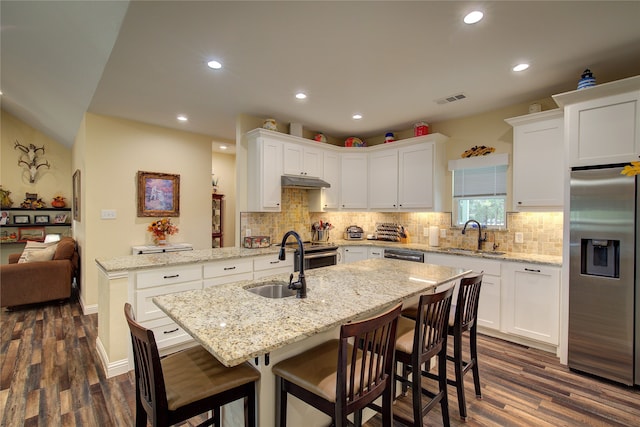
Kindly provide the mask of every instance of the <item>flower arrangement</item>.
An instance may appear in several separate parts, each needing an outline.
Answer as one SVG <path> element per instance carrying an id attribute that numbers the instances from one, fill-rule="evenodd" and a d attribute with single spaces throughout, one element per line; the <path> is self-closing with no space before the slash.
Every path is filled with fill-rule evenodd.
<path id="1" fill-rule="evenodd" d="M 171 223 L 171 218 L 162 218 L 152 222 L 149 226 L 147 230 L 152 233 L 153 239 L 156 244 L 163 244 L 166 240 L 166 236 L 175 234 L 179 231 L 178 227 Z"/>

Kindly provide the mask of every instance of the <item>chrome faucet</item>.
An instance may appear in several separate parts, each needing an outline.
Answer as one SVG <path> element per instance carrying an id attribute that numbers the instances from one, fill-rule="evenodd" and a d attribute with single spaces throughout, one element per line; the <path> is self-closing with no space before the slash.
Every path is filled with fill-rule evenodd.
<path id="1" fill-rule="evenodd" d="M 286 260 L 285 249 L 286 240 L 292 235 L 297 241 L 299 254 L 299 272 L 297 281 L 293 283 L 293 273 L 290 275 L 288 288 L 291 289 L 296 290 L 296 298 L 307 298 L 307 291 L 306 282 L 304 274 L 304 248 L 303 243 L 299 235 L 294 230 L 286 232 L 282 240 L 278 258 L 280 260 Z"/>
<path id="2" fill-rule="evenodd" d="M 482 250 L 482 242 L 486 241 L 487 240 L 486 233 L 484 239 L 482 236 L 482 229 L 481 225 L 477 220 L 471 219 L 465 223 L 461 233 L 464 235 L 466 231 L 467 225 L 472 222 L 476 224 L 477 224 L 479 234 L 478 237 L 478 250 Z"/>

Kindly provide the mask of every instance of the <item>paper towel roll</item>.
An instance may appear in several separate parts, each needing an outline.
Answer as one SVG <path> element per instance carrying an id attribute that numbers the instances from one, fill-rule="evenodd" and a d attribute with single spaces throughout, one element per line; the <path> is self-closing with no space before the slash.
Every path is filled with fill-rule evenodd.
<path id="1" fill-rule="evenodd" d="M 439 228 L 436 226 L 430 226 L 429 229 L 429 245 L 433 247 L 435 247 L 439 246 Z"/>

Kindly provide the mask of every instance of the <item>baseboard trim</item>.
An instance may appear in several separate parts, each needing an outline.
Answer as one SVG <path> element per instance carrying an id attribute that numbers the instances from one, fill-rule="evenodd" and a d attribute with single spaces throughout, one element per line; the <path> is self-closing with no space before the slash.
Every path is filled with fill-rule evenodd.
<path id="1" fill-rule="evenodd" d="M 82 311 L 84 315 L 97 314 L 98 312 L 98 305 L 96 304 L 91 305 L 87 305 L 82 297 L 81 293 L 78 298 Z"/>
<path id="2" fill-rule="evenodd" d="M 120 375 L 125 374 L 130 371 L 128 359 L 119 360 L 112 362 L 109 361 L 106 351 L 99 337 L 96 340 L 96 350 L 100 359 L 102 363 L 103 369 L 107 378 L 109 378 Z"/>

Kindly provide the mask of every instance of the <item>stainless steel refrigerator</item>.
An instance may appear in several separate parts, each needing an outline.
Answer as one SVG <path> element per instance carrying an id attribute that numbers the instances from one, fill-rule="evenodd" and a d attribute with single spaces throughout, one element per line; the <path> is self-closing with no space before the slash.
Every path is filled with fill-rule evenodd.
<path id="1" fill-rule="evenodd" d="M 621 175 L 622 165 L 591 168 L 574 168 L 571 173 L 570 216 L 570 263 L 568 364 L 571 369 L 591 374 L 629 385 L 640 384 L 640 288 L 635 266 L 639 257 L 638 245 L 639 235 L 637 178 Z"/>

